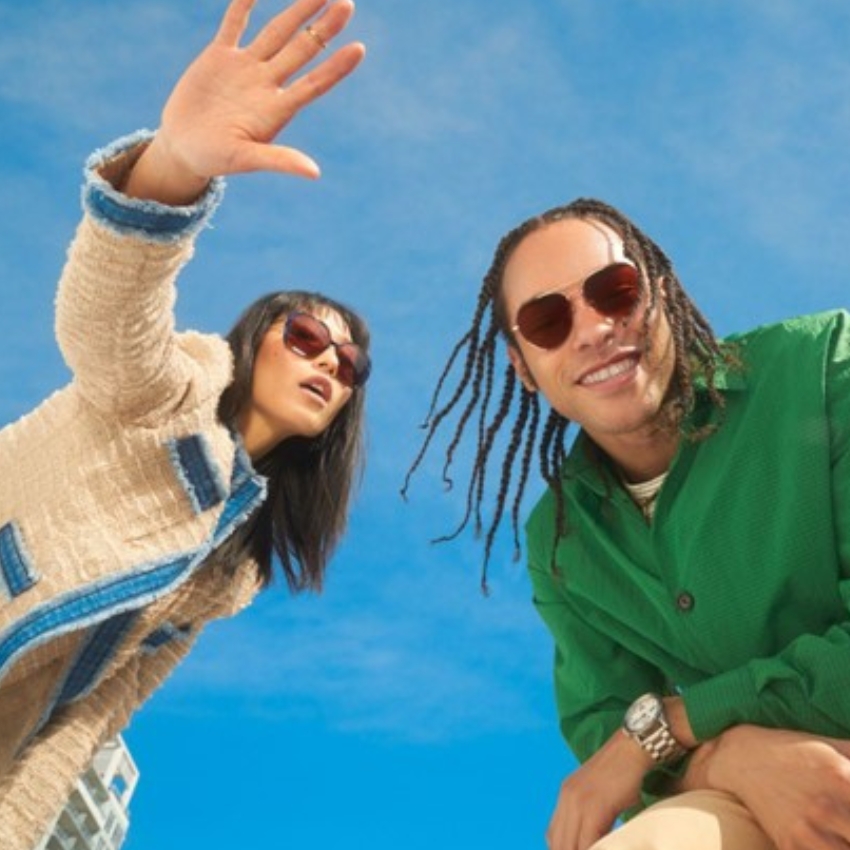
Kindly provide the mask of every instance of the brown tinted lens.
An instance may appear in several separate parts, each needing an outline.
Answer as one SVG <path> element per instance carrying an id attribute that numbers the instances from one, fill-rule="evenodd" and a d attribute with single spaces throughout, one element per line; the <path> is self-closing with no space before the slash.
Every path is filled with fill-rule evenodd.
<path id="1" fill-rule="evenodd" d="M 570 333 L 572 322 L 572 307 L 564 294 L 553 293 L 528 302 L 521 307 L 517 316 L 517 325 L 524 338 L 536 346 L 546 349 L 556 348 L 564 342 Z"/>
<path id="2" fill-rule="evenodd" d="M 290 315 L 285 325 L 284 340 L 287 345 L 298 353 L 308 357 L 316 356 L 325 350 L 331 343 L 331 338 L 328 329 L 322 322 L 307 314 L 296 313 Z"/>
<path id="3" fill-rule="evenodd" d="M 301 356 L 310 358 L 317 357 L 330 346 L 335 346 L 338 365 L 337 376 L 341 383 L 349 387 L 362 386 L 370 375 L 371 365 L 369 358 L 356 343 L 337 343 L 333 341 L 328 327 L 320 320 L 308 314 L 291 313 L 284 326 L 284 341 L 287 346 Z"/>
<path id="4" fill-rule="evenodd" d="M 341 382 L 346 385 L 352 387 L 364 385 L 369 375 L 370 369 L 369 357 L 355 344 L 351 343 L 345 343 L 337 346 L 338 370 L 337 374 Z"/>
<path id="5" fill-rule="evenodd" d="M 618 318 L 628 315 L 634 310 L 641 298 L 641 288 L 638 270 L 632 265 L 625 263 L 617 263 L 604 268 L 587 278 L 583 288 L 584 300 L 597 311 L 607 316 Z"/>

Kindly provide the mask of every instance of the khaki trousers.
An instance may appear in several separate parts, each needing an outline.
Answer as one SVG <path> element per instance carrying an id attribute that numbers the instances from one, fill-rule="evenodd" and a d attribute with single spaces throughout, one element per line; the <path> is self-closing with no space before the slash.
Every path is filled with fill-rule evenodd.
<path id="1" fill-rule="evenodd" d="M 733 796 L 713 791 L 695 791 L 681 794 L 653 805 L 595 844 L 591 850 L 776 850 L 775 846 L 758 826 L 746 808 Z"/>

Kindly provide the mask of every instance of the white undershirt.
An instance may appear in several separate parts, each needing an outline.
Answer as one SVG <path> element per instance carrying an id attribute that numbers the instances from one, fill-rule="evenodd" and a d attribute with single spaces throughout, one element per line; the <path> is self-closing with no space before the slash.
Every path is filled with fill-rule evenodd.
<path id="1" fill-rule="evenodd" d="M 631 483 L 623 481 L 624 486 L 647 520 L 653 517 L 658 494 L 668 474 L 665 470 L 663 474 L 645 482 Z"/>

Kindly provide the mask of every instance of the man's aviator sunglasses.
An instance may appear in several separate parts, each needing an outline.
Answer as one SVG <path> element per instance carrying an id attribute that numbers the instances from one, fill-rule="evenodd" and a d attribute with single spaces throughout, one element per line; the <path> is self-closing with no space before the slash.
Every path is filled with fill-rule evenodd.
<path id="1" fill-rule="evenodd" d="M 567 287 L 554 291 L 543 293 L 524 303 L 518 311 L 515 324 L 509 329 L 513 332 L 519 332 L 528 342 L 541 349 L 555 349 L 566 341 L 572 329 L 574 320 L 574 307 L 565 293 L 576 284 Z M 619 319 L 628 317 L 636 308 L 643 296 L 640 275 L 636 267 L 628 263 L 618 262 L 609 265 L 591 274 L 581 284 L 581 294 L 586 303 L 598 312 L 606 316 Z"/>
<path id="2" fill-rule="evenodd" d="M 349 342 L 337 343 L 332 338 L 330 330 L 326 324 L 310 314 L 299 312 L 288 313 L 283 329 L 283 340 L 285 345 L 297 355 L 310 359 L 317 357 L 331 346 L 335 347 L 338 364 L 336 376 L 343 385 L 353 388 L 362 386 L 369 377 L 371 366 L 369 357 L 357 344 Z"/>

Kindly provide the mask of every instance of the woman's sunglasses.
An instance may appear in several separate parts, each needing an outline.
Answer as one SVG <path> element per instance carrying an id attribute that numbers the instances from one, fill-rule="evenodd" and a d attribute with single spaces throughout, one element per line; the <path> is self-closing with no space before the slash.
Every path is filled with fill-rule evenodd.
<path id="1" fill-rule="evenodd" d="M 511 327 L 512 332 L 519 331 L 528 342 L 542 349 L 554 349 L 563 344 L 572 330 L 574 318 L 574 307 L 565 293 L 573 284 L 566 288 L 541 294 L 523 304 L 517 313 L 516 324 Z M 585 302 L 598 312 L 611 318 L 624 318 L 631 314 L 640 302 L 642 295 L 640 275 L 636 267 L 620 261 L 607 266 L 593 273 L 581 283 L 581 293 Z"/>
<path id="2" fill-rule="evenodd" d="M 288 313 L 283 329 L 283 340 L 285 345 L 297 355 L 311 359 L 318 356 L 331 346 L 335 347 L 338 364 L 336 376 L 343 385 L 353 388 L 363 386 L 370 375 L 371 365 L 368 355 L 355 343 L 338 343 L 333 340 L 328 325 L 310 314 L 299 312 Z"/>

